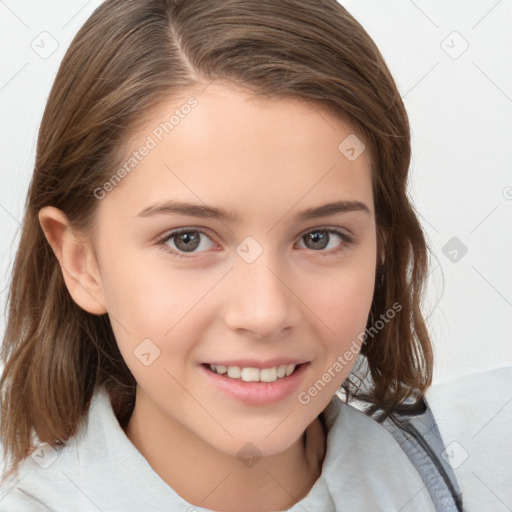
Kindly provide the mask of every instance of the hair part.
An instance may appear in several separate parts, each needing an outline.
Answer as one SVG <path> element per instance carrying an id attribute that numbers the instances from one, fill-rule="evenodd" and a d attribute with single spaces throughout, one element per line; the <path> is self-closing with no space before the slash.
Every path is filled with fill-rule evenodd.
<path id="1" fill-rule="evenodd" d="M 134 405 L 136 382 L 119 352 L 108 315 L 93 315 L 80 308 L 69 296 L 58 261 L 39 224 L 38 211 L 47 205 L 62 209 L 72 225 L 85 231 L 93 227 L 97 201 L 93 191 L 105 183 L 122 162 L 127 142 L 152 111 L 173 95 L 219 80 L 267 98 L 291 98 L 321 106 L 348 122 L 364 140 L 372 162 L 372 181 L 379 251 L 374 298 L 368 324 L 398 302 L 403 309 L 360 348 L 371 385 L 363 390 L 348 378 L 343 385 L 348 394 L 389 412 L 409 398 L 419 399 L 431 382 L 433 352 L 420 307 L 427 266 L 427 245 L 420 225 L 407 196 L 407 177 L 410 160 L 410 131 L 406 111 L 393 79 L 377 47 L 365 30 L 336 0 L 305 2 L 298 0 L 145 0 L 108 0 L 96 9 L 76 35 L 62 61 L 47 102 L 38 136 L 35 164 L 7 299 L 8 319 L 2 350 L 4 369 L 0 384 L 0 439 L 13 470 L 33 449 L 32 436 L 53 445 L 64 442 L 76 433 L 97 385 L 106 386 L 116 416 L 123 427 L 129 419 Z"/>

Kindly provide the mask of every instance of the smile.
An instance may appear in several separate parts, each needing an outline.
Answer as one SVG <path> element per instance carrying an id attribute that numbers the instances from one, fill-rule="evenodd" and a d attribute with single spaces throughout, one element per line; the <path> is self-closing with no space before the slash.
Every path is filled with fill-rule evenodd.
<path id="1" fill-rule="evenodd" d="M 240 379 L 245 382 L 275 382 L 276 380 L 284 378 L 292 374 L 299 365 L 293 364 L 284 364 L 277 366 L 262 369 L 251 367 L 228 366 L 209 364 L 206 366 L 213 372 L 231 379 L 240 380 Z"/>
<path id="2" fill-rule="evenodd" d="M 208 388 L 212 386 L 223 394 L 251 405 L 267 405 L 276 403 L 296 393 L 304 379 L 311 362 L 297 363 L 296 364 L 289 362 L 257 369 L 252 361 L 253 366 L 246 366 L 249 362 L 240 362 L 241 366 L 206 363 L 198 365 L 205 377 Z"/>

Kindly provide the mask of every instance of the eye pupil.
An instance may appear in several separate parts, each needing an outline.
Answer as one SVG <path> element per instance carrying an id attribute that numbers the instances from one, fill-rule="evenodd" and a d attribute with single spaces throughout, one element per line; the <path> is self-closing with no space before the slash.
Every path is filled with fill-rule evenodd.
<path id="1" fill-rule="evenodd" d="M 326 231 L 315 231 L 306 235 L 306 241 L 312 241 L 314 246 L 309 248 L 318 249 L 322 249 L 326 247 L 328 242 L 328 235 Z"/>
<path id="2" fill-rule="evenodd" d="M 180 250 L 189 251 L 193 251 L 199 246 L 200 240 L 199 234 L 196 232 L 184 232 L 176 235 L 175 243 L 176 247 Z M 180 245 L 183 243 L 185 245 Z"/>

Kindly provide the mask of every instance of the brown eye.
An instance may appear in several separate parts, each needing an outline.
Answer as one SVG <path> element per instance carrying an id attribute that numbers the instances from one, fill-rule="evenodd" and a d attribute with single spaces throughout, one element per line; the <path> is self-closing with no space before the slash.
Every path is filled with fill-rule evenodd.
<path id="1" fill-rule="evenodd" d="M 210 238 L 202 231 L 191 229 L 184 229 L 180 230 L 174 231 L 159 240 L 158 244 L 164 246 L 170 253 L 181 256 L 186 254 L 201 253 L 210 248 L 214 245 Z M 210 241 L 210 246 L 208 246 L 208 242 L 203 242 L 203 240 Z M 196 251 L 201 247 L 203 250 Z"/>
<path id="2" fill-rule="evenodd" d="M 318 249 L 324 249 L 327 245 L 330 240 L 329 232 L 325 231 L 315 231 L 308 234 L 303 237 L 305 243 L 308 248 L 317 250 Z"/>
<path id="3" fill-rule="evenodd" d="M 191 232 L 184 232 L 173 236 L 175 246 L 181 251 L 190 252 L 196 250 L 200 243 L 200 235 L 196 232 Z"/>
<path id="4" fill-rule="evenodd" d="M 341 231 L 329 229 L 316 229 L 302 236 L 301 240 L 304 241 L 306 248 L 316 251 L 333 253 L 351 242 L 351 239 Z M 323 251 L 327 248 L 334 249 L 334 251 Z M 338 243 L 340 239 L 342 243 Z"/>

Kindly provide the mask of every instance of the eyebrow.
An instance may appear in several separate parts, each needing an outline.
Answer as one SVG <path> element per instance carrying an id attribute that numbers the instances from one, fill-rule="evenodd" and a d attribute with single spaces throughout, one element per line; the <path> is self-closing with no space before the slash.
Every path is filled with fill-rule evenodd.
<path id="1" fill-rule="evenodd" d="M 157 215 L 168 214 L 174 214 L 190 216 L 201 218 L 209 218 L 234 223 L 239 221 L 237 211 L 230 211 L 220 208 L 204 205 L 188 203 L 176 201 L 168 201 L 164 203 L 158 203 L 148 207 L 139 212 L 137 216 L 143 218 Z M 295 218 L 297 221 L 301 221 L 323 217 L 340 213 L 359 211 L 371 213 L 368 207 L 363 203 L 359 201 L 336 201 L 319 206 L 306 209 L 298 213 Z"/>

